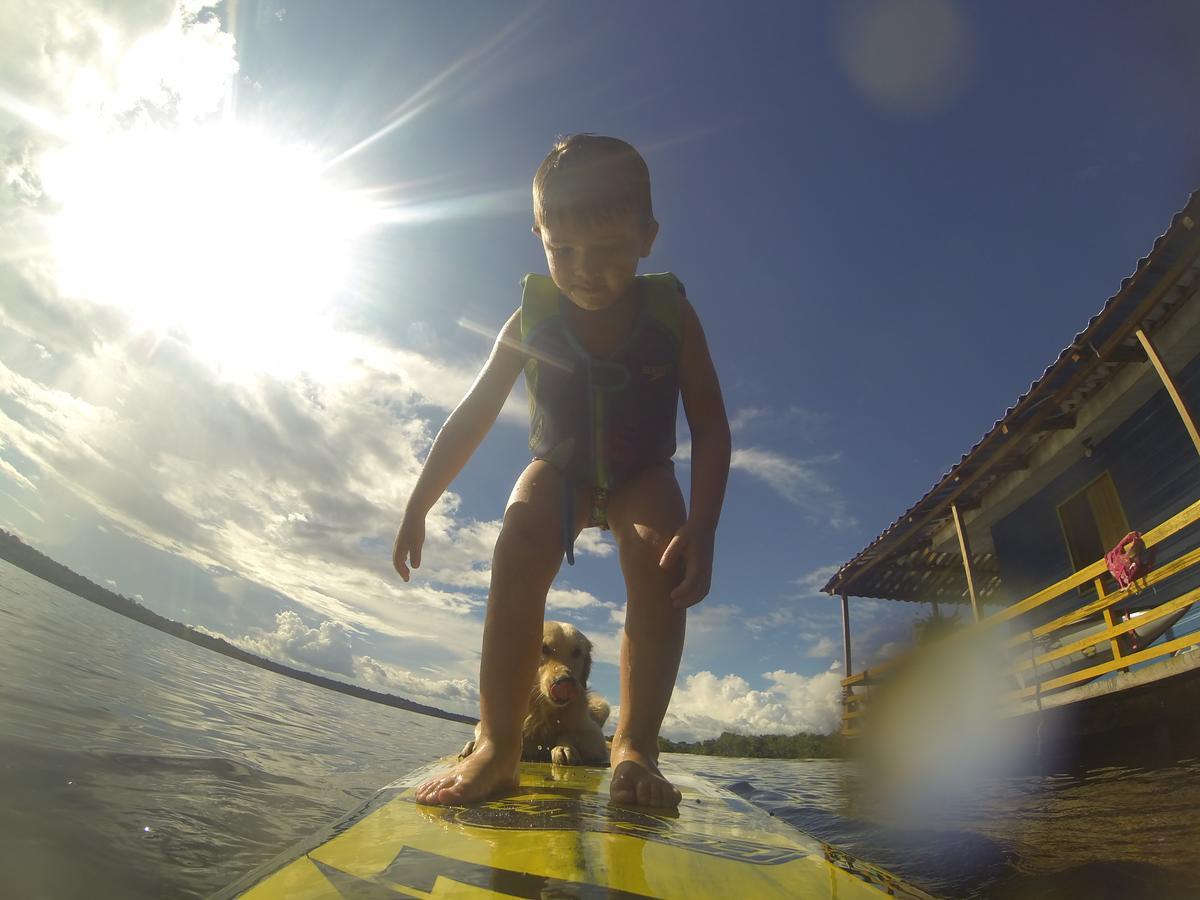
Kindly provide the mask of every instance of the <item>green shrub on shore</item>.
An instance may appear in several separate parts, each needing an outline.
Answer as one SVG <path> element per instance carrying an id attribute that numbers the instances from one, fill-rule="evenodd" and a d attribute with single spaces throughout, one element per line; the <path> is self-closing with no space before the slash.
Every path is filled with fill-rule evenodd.
<path id="1" fill-rule="evenodd" d="M 792 735 L 743 735 L 725 732 L 717 738 L 696 742 L 677 742 L 659 737 L 659 751 L 729 757 L 793 759 L 810 758 L 841 758 L 848 755 L 845 739 L 839 735 L 826 735 L 803 733 Z"/>

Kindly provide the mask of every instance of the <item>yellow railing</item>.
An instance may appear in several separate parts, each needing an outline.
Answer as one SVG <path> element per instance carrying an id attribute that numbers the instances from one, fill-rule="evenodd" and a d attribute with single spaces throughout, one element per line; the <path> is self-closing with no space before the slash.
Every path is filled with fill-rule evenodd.
<path id="1" fill-rule="evenodd" d="M 1004 644 L 1014 650 L 1044 638 L 1097 613 L 1103 613 L 1107 627 L 1039 654 L 1030 654 L 1015 662 L 1006 674 L 1016 677 L 1031 669 L 1036 672 L 1045 665 L 1106 641 L 1112 649 L 1113 659 L 1018 688 L 1009 694 L 1007 700 L 1016 701 L 1074 685 L 1136 664 L 1154 660 L 1200 641 L 1200 635 L 1193 633 L 1132 653 L 1122 638 L 1137 629 L 1200 601 L 1200 587 L 1172 598 L 1128 621 L 1115 622 L 1110 608 L 1137 592 L 1200 565 L 1200 546 L 1156 568 L 1132 587 L 1106 594 L 1101 577 L 1108 572 L 1104 559 L 1100 560 L 953 635 L 943 638 L 943 642 L 964 639 L 1013 620 L 1092 581 L 1096 586 L 1097 599 L 1041 625 L 1011 635 Z M 843 678 L 843 734 L 858 734 L 857 721 L 864 715 L 867 697 L 854 691 L 872 685 L 918 651 Z M 1200 499 L 1143 535 L 1146 546 L 1151 548 L 1200 520 Z"/>

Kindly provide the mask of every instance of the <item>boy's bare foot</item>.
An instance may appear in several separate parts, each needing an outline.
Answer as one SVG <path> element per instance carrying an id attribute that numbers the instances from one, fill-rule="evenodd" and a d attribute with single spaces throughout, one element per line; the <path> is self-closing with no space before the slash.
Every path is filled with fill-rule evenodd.
<path id="1" fill-rule="evenodd" d="M 519 783 L 519 768 L 520 744 L 516 748 L 516 754 L 499 754 L 491 741 L 480 741 L 471 755 L 462 760 L 452 769 L 426 781 L 416 788 L 415 797 L 418 803 L 433 805 L 461 805 L 470 804 L 516 788 Z"/>
<path id="2" fill-rule="evenodd" d="M 612 774 L 610 788 L 610 797 L 613 802 L 652 807 L 677 808 L 681 799 L 680 791 L 663 777 L 653 758 L 628 745 L 619 746 L 614 743 L 611 754 Z"/>

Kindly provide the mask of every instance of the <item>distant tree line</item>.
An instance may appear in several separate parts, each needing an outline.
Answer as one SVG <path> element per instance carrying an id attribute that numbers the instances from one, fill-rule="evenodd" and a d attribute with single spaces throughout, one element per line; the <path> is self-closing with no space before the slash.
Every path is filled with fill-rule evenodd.
<path id="1" fill-rule="evenodd" d="M 793 734 L 747 735 L 724 732 L 719 737 L 696 742 L 677 742 L 659 737 L 659 747 L 660 751 L 729 757 L 793 759 L 808 758 L 840 758 L 848 755 L 846 740 L 840 735 L 827 735 L 804 733 Z"/>
<path id="2" fill-rule="evenodd" d="M 17 536 L 0 529 L 0 557 L 42 579 L 80 597 L 173 636 L 224 655 L 291 678 L 362 699 L 422 714 L 473 725 L 476 718 L 442 710 L 389 694 L 350 684 L 285 665 L 248 652 L 227 641 L 155 613 L 131 598 L 109 591 L 22 542 Z"/>

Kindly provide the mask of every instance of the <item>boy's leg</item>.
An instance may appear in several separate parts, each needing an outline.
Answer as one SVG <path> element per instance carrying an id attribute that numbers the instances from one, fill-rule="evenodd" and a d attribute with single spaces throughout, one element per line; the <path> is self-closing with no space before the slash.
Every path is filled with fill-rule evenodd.
<path id="1" fill-rule="evenodd" d="M 494 552 L 480 664 L 480 734 L 473 752 L 452 770 L 421 784 L 416 791 L 416 800 L 429 804 L 457 804 L 473 802 L 515 787 L 522 748 L 521 730 L 540 655 L 545 597 L 562 560 L 561 499 L 563 476 L 546 462 L 533 461 L 514 485 Z M 582 522 L 576 522 L 576 535 Z"/>
<path id="2" fill-rule="evenodd" d="M 678 806 L 680 792 L 659 773 L 657 766 L 659 729 L 671 697 L 684 643 L 686 609 L 673 609 L 668 593 L 680 581 L 681 571 L 665 571 L 659 568 L 660 557 L 677 529 L 684 523 L 686 514 L 680 489 L 669 466 L 656 466 L 646 470 L 621 487 L 609 500 L 608 521 L 618 544 L 622 569 L 627 588 L 627 610 L 621 650 L 621 697 L 619 722 L 611 749 L 612 777 L 610 797 L 617 802 L 663 807 Z"/>

